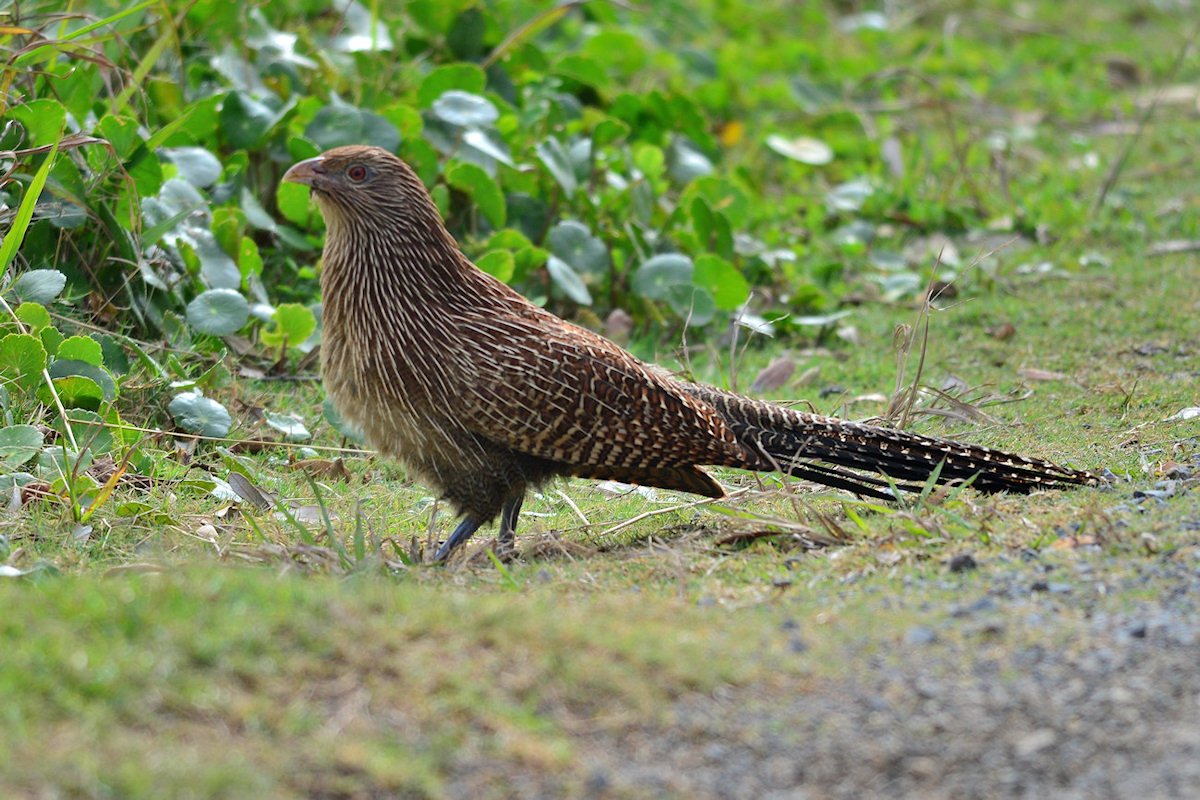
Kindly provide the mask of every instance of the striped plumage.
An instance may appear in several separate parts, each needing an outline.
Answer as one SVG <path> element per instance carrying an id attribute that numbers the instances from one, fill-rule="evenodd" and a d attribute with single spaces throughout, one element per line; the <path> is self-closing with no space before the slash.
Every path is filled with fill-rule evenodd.
<path id="1" fill-rule="evenodd" d="M 400 159 L 376 147 L 342 147 L 293 166 L 283 178 L 311 186 L 328 229 L 321 278 L 324 307 L 322 370 L 328 393 L 341 414 L 362 429 L 369 442 L 383 454 L 396 457 L 442 493 L 462 514 L 462 521 L 437 555 L 440 560 L 487 522 L 501 514 L 501 542 L 510 544 L 526 489 L 557 475 L 617 480 L 720 497 L 723 490 L 700 466 L 726 466 L 762 471 L 779 469 L 811 481 L 891 500 L 893 483 L 903 489 L 919 488 L 941 462 L 940 482 L 968 480 L 984 491 L 1028 491 L 1034 488 L 1098 482 L 1096 475 L 985 448 L 804 413 L 704 386 L 678 381 L 594 333 L 560 320 L 477 268 L 462 254 L 417 176 Z"/>

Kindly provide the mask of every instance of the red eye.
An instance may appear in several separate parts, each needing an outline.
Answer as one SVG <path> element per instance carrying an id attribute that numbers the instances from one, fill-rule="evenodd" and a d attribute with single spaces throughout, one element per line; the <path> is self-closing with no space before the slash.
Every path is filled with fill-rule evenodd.
<path id="1" fill-rule="evenodd" d="M 364 181 L 367 176 L 367 168 L 361 165 L 354 165 L 348 168 L 347 173 L 348 177 L 353 181 L 358 182 Z"/>

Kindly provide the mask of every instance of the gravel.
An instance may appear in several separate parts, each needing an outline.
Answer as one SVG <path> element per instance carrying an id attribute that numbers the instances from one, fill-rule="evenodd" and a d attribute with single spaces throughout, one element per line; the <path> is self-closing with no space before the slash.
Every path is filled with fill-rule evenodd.
<path id="1" fill-rule="evenodd" d="M 570 793 L 593 797 L 812 798 L 916 797 L 929 798 L 1200 798 L 1200 547 L 1193 546 L 1147 558 L 1101 558 L 1056 567 L 1035 556 L 990 570 L 986 563 L 962 577 L 957 599 L 942 613 L 897 634 L 895 644 L 875 649 L 847 644 L 845 676 L 730 689 L 711 697 L 686 697 L 675 704 L 664 723 L 580 734 L 578 744 L 592 765 L 586 782 Z M 812 657 L 812 648 L 793 644 L 815 638 L 790 622 L 779 633 L 797 659 Z"/>

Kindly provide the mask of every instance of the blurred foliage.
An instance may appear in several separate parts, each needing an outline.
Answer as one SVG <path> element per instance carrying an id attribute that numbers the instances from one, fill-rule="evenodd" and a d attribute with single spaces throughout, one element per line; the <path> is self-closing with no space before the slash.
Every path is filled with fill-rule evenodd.
<path id="1" fill-rule="evenodd" d="M 278 375 L 309 368 L 321 335 L 318 266 L 323 225 L 302 186 L 278 183 L 289 164 L 340 144 L 372 143 L 395 151 L 411 164 L 430 190 L 454 235 L 480 266 L 555 311 L 596 327 L 615 308 L 631 315 L 636 336 L 721 334 L 732 323 L 783 336 L 830 327 L 843 300 L 906 300 L 920 296 L 931 259 L 942 251 L 942 277 L 951 277 L 959 262 L 930 236 L 992 230 L 1038 242 L 1070 234 L 1089 222 L 1088 202 L 1069 172 L 1048 188 L 1038 159 L 1036 119 L 1085 120 L 1113 98 L 1091 45 L 1066 39 L 994 37 L 984 13 L 955 17 L 956 30 L 883 13 L 845 13 L 828 4 L 657 1 L 632 9 L 620 3 L 432 0 L 393 4 L 302 0 L 258 4 L 211 1 L 121 3 L 4 4 L 0 216 L 5 228 L 4 293 L 14 308 L 0 328 L 0 376 L 8 382 L 3 407 L 14 448 L 5 465 L 31 463 L 29 421 L 72 407 L 118 424 L 118 409 L 148 424 L 174 423 L 192 433 L 223 437 L 233 424 L 226 409 L 203 393 L 221 388 L 235 372 Z M 1045 97 L 1019 95 L 1005 65 L 1037 62 L 1046 70 Z M 1161 72 L 1170 53 L 1146 65 Z"/>

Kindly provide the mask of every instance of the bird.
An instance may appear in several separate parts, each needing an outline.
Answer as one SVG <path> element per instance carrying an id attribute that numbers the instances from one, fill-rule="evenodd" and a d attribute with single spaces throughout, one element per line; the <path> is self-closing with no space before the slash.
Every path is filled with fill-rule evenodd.
<path id="1" fill-rule="evenodd" d="M 642 361 L 599 334 L 564 321 L 474 265 L 448 231 L 423 182 L 401 158 L 378 146 L 341 146 L 290 166 L 282 180 L 307 185 L 327 226 L 320 272 L 322 316 L 321 372 L 326 391 L 340 415 L 360 429 L 373 449 L 404 464 L 412 475 L 433 488 L 458 511 L 459 522 L 434 555 L 433 562 L 444 562 L 482 527 L 499 517 L 497 551 L 512 553 L 522 502 L 528 492 L 559 476 L 611 480 L 719 498 L 726 492 L 703 467 L 729 467 L 760 472 L 776 471 L 865 497 L 894 501 L 900 492 L 920 491 L 930 479 L 940 484 L 966 483 L 983 492 L 1017 492 L 1102 483 L 1100 474 L 974 445 L 806 412 L 675 377 L 667 369 Z"/>

